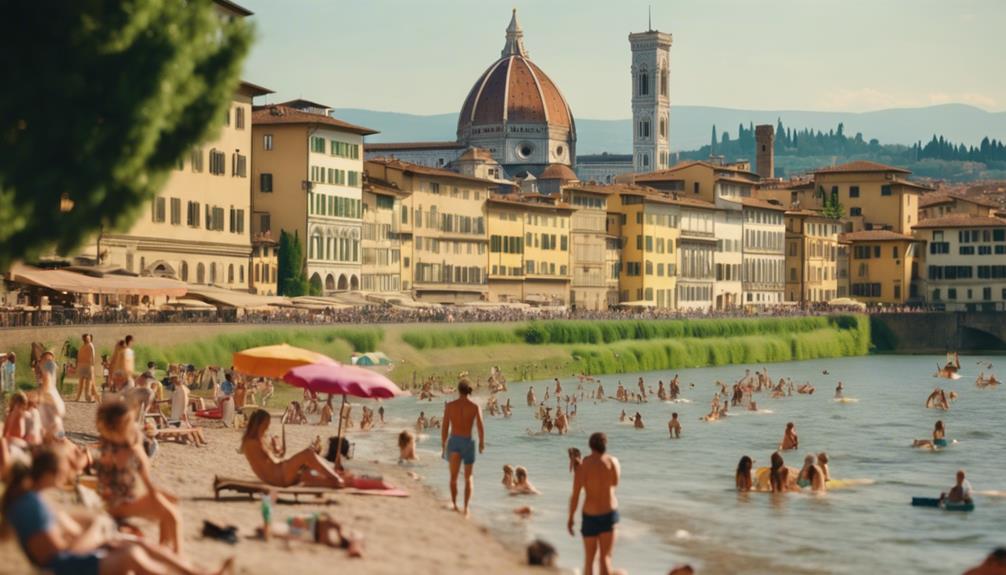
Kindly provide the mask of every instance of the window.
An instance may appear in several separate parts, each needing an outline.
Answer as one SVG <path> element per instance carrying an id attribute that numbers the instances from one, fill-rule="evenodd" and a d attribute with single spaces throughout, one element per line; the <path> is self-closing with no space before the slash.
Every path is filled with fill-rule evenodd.
<path id="1" fill-rule="evenodd" d="M 232 175 L 239 177 L 247 177 L 247 156 L 236 153 L 232 157 Z"/>
<path id="2" fill-rule="evenodd" d="M 200 203 L 189 201 L 187 205 L 187 217 L 186 222 L 189 227 L 200 227 Z"/>
<path id="3" fill-rule="evenodd" d="M 203 171 L 203 152 L 202 148 L 196 148 L 191 152 L 190 163 L 192 172 L 199 173 Z"/>
<path id="4" fill-rule="evenodd" d="M 271 231 L 271 214 L 265 213 L 259 215 L 259 232 L 263 233 Z"/>
<path id="5" fill-rule="evenodd" d="M 270 173 L 260 173 L 260 192 L 265 193 L 269 193 L 273 192 L 273 175 Z"/>
<path id="6" fill-rule="evenodd" d="M 263 137 L 263 149 L 267 151 L 273 150 L 273 134 L 265 134 Z"/>
<path id="7" fill-rule="evenodd" d="M 321 153 L 325 153 L 326 147 L 326 142 L 324 138 L 316 136 L 312 136 L 310 140 L 310 146 L 311 152 Z"/>
<path id="8" fill-rule="evenodd" d="M 898 246 L 892 246 L 892 258 L 894 259 L 898 259 L 899 257 L 899 250 Z"/>
<path id="9" fill-rule="evenodd" d="M 849 195 L 850 198 L 856 198 L 860 197 L 860 190 L 859 186 L 850 186 Z"/>
<path id="10" fill-rule="evenodd" d="M 957 298 L 957 289 L 955 288 L 948 288 L 947 293 L 947 299 L 950 300 L 956 300 Z"/>
<path id="11" fill-rule="evenodd" d="M 181 198 L 171 198 L 170 209 L 170 221 L 171 225 L 181 225 Z"/>
<path id="12" fill-rule="evenodd" d="M 155 223 L 161 223 L 165 222 L 166 200 L 164 197 L 156 197 L 152 203 L 152 221 Z"/>
<path id="13" fill-rule="evenodd" d="M 222 175 L 226 173 L 226 165 L 225 167 L 226 158 L 224 153 L 213 148 L 210 152 L 210 173 L 216 175 Z"/>
<path id="14" fill-rule="evenodd" d="M 850 216 L 860 216 L 862 215 L 862 211 L 860 207 L 851 207 L 850 210 Z"/>
<path id="15" fill-rule="evenodd" d="M 888 184 L 886 184 L 881 186 L 881 196 L 891 196 L 892 194 L 892 186 Z"/>
<path id="16" fill-rule="evenodd" d="M 649 91 L 649 78 L 647 70 L 645 68 L 641 70 L 639 75 L 638 86 L 638 95 L 643 96 L 648 95 Z"/>
<path id="17" fill-rule="evenodd" d="M 240 130 L 245 129 L 245 111 L 243 107 L 237 107 L 235 110 L 235 127 Z"/>

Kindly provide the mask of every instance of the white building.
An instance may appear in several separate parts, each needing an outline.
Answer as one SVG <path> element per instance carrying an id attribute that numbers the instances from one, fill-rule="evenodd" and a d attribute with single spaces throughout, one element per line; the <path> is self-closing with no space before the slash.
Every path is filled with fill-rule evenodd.
<path id="1" fill-rule="evenodd" d="M 948 311 L 993 311 L 1006 309 L 1006 219 L 996 217 L 958 214 L 925 219 L 914 227 L 917 237 L 927 242 L 925 295 L 929 305 L 945 305 Z"/>
<path id="2" fill-rule="evenodd" d="M 756 198 L 742 198 L 743 212 L 743 262 L 742 279 L 743 299 L 745 305 L 774 305 L 784 302 L 785 278 L 785 208 L 769 201 Z"/>
<path id="3" fill-rule="evenodd" d="M 669 166 L 669 110 L 670 106 L 669 91 L 669 52 L 672 42 L 672 35 L 653 30 L 629 35 L 632 54 L 631 76 L 632 80 L 633 144 L 633 171 L 639 173 L 664 169 Z"/>

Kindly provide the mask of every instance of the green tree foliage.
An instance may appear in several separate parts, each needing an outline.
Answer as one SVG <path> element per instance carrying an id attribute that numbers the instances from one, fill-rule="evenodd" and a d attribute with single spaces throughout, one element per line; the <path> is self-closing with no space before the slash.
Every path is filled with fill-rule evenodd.
<path id="1" fill-rule="evenodd" d="M 252 31 L 246 23 L 221 19 L 209 0 L 98 0 L 62 3 L 56 8 L 49 2 L 6 2 L 0 33 L 4 62 L 4 86 L 0 93 L 0 271 L 15 261 L 53 249 L 67 254 L 103 226 L 111 228 L 127 225 L 140 207 L 157 193 L 172 168 L 194 145 L 214 135 L 237 88 L 243 61 L 252 43 Z"/>
<path id="2" fill-rule="evenodd" d="M 837 192 L 829 194 L 826 194 L 823 187 L 819 187 L 818 194 L 822 197 L 822 215 L 827 218 L 838 220 L 845 217 L 845 212 L 844 207 L 839 200 Z"/>
<path id="3" fill-rule="evenodd" d="M 309 285 L 305 276 L 303 250 L 297 231 L 292 234 L 281 230 L 277 268 L 277 286 L 278 294 L 293 297 L 309 294 Z"/>

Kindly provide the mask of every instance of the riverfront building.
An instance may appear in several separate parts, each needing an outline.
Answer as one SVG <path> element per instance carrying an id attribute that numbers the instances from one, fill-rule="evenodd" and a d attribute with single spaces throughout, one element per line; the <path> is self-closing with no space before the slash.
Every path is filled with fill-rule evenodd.
<path id="1" fill-rule="evenodd" d="M 617 238 L 607 238 L 607 218 L 608 200 L 613 192 L 609 187 L 592 185 L 575 185 L 565 189 L 562 194 L 563 200 L 574 208 L 570 218 L 571 254 L 571 303 L 578 309 L 598 311 L 617 303 L 617 277 L 614 288 L 609 295 L 608 279 L 614 272 L 614 262 L 607 262 L 608 242 L 617 243 Z M 613 251 L 618 262 L 618 250 L 616 246 Z"/>
<path id="2" fill-rule="evenodd" d="M 868 304 L 888 304 L 901 305 L 920 297 L 919 261 L 921 254 L 916 253 L 918 240 L 912 236 L 888 230 L 868 230 L 844 234 L 841 239 L 849 243 L 849 296 Z"/>
<path id="3" fill-rule="evenodd" d="M 996 217 L 956 214 L 926 219 L 915 227 L 917 237 L 926 244 L 925 294 L 928 302 L 955 311 L 993 311 L 1006 309 L 1006 219 Z"/>
<path id="4" fill-rule="evenodd" d="M 839 235 L 842 224 L 832 219 L 823 217 L 819 212 L 807 210 L 785 212 L 786 233 L 786 301 L 801 303 L 824 303 L 839 297 Z"/>

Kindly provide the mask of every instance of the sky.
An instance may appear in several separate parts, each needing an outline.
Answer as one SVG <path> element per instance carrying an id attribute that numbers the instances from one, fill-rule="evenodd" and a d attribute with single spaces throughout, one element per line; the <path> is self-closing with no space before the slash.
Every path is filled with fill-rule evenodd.
<path id="1" fill-rule="evenodd" d="M 631 118 L 628 33 L 647 30 L 647 7 L 652 7 L 652 28 L 673 34 L 670 85 L 672 105 L 697 105 L 764 110 L 820 110 L 855 112 L 948 103 L 970 104 L 989 111 L 1006 111 L 1006 0 L 236 0 L 254 12 L 257 40 L 245 67 L 245 79 L 276 91 L 268 102 L 303 97 L 338 108 L 360 108 L 418 114 L 456 113 L 473 83 L 500 55 L 512 9 L 516 7 L 530 58 L 556 82 L 577 117 L 599 119 Z"/>

